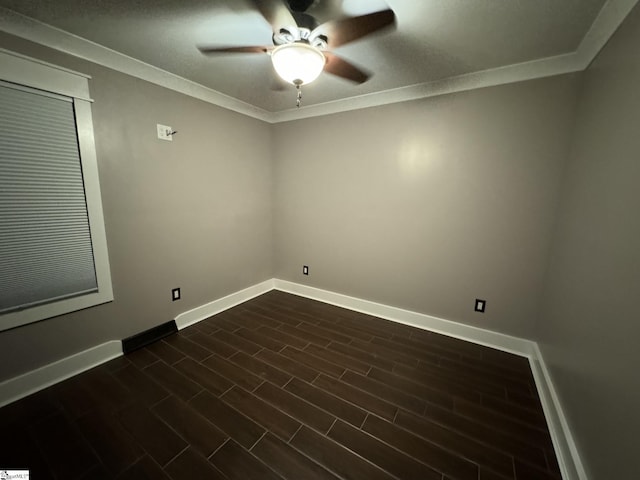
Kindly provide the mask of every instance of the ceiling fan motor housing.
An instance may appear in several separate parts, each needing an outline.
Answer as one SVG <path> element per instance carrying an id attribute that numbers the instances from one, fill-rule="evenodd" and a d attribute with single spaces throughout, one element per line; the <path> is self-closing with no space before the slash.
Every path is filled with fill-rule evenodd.
<path id="1" fill-rule="evenodd" d="M 274 69 L 287 81 L 295 85 L 307 84 L 314 80 L 322 71 L 361 85 L 370 78 L 370 74 L 331 51 L 382 29 L 396 26 L 395 15 L 391 8 L 353 17 L 345 17 L 336 12 L 337 2 L 333 5 L 332 0 L 246 0 L 252 3 L 265 20 L 272 26 L 274 32 L 272 36 L 273 46 L 202 47 L 198 47 L 203 54 L 230 53 L 270 53 Z M 318 25 L 317 19 L 312 15 L 317 13 L 324 16 L 330 12 L 339 17 Z M 280 73 L 285 70 L 289 71 L 288 76 Z"/>
<path id="2" fill-rule="evenodd" d="M 313 4 L 318 2 L 318 0 L 288 0 L 289 7 L 292 12 L 304 12 Z"/>

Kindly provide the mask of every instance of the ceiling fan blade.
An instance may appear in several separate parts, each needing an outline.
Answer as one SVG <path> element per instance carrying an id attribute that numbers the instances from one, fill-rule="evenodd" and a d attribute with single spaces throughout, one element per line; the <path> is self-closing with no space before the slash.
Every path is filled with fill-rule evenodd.
<path id="1" fill-rule="evenodd" d="M 274 32 L 278 32 L 283 28 L 290 30 L 291 27 L 297 27 L 297 24 L 285 1 L 286 0 L 251 0 L 250 3 L 252 3 L 269 24 L 271 25 Z"/>
<path id="2" fill-rule="evenodd" d="M 228 47 L 210 47 L 198 46 L 199 51 L 204 54 L 227 53 L 266 53 L 274 47 L 260 46 L 250 46 Z"/>
<path id="3" fill-rule="evenodd" d="M 343 59 L 330 52 L 323 52 L 326 59 L 324 71 L 359 84 L 363 83 L 369 79 L 371 75 Z"/>
<path id="4" fill-rule="evenodd" d="M 358 39 L 386 27 L 395 25 L 395 13 L 390 9 L 389 9 L 365 15 L 335 20 L 329 21 L 317 27 L 311 34 L 311 38 L 315 38 L 319 35 L 324 35 L 328 40 L 328 46 L 332 49 Z"/>

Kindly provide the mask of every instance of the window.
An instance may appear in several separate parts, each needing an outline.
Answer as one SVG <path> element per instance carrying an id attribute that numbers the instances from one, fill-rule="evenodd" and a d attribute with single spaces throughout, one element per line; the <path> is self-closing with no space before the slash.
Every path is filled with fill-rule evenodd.
<path id="1" fill-rule="evenodd" d="M 97 169 L 87 77 L 70 71 L 0 50 L 0 331 L 113 300 Z"/>

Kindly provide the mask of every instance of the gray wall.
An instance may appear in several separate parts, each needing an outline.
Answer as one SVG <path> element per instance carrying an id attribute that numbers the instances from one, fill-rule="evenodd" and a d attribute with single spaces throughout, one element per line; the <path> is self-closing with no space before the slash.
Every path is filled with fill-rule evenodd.
<path id="1" fill-rule="evenodd" d="M 640 337 L 640 178 L 640 38 L 640 10 L 637 6 L 586 73 L 584 87 L 579 103 L 578 121 L 573 146 L 563 184 L 561 202 L 537 337 L 592 480 L 625 479 L 640 478 L 637 435 L 640 430 L 640 349 L 637 344 Z"/>
<path id="2" fill-rule="evenodd" d="M 522 337 L 532 337 L 547 259 L 561 175 L 568 151 L 580 76 L 569 75 L 490 88 L 287 123 L 274 125 L 275 239 L 276 277 Z M 473 312 L 475 297 L 488 301 L 485 314 Z M 302 276 L 302 264 L 310 265 L 310 276 Z"/>
<path id="3" fill-rule="evenodd" d="M 97 151 L 115 300 L 111 303 L 0 333 L 0 381 L 109 340 L 118 340 L 174 318 L 177 314 L 272 277 L 272 185 L 269 153 L 271 138 L 269 125 L 145 82 L 0 33 L 0 46 L 91 75 L 90 90 L 94 99 L 93 112 Z M 171 125 L 179 132 L 171 143 L 156 139 L 156 123 Z M 171 302 L 171 288 L 180 286 L 182 291 L 182 301 Z"/>

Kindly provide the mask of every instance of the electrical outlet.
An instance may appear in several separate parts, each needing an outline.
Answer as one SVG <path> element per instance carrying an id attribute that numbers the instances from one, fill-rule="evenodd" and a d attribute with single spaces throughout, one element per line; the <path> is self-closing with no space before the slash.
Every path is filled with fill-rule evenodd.
<path id="1" fill-rule="evenodd" d="M 477 299 L 475 301 L 475 311 L 477 312 L 484 313 L 485 311 L 486 306 L 486 302 L 485 300 Z"/>
<path id="2" fill-rule="evenodd" d="M 173 131 L 172 127 L 159 124 L 157 124 L 157 135 L 158 139 L 164 140 L 167 141 L 172 141 L 173 139 Z"/>
<path id="3" fill-rule="evenodd" d="M 180 288 L 176 288 L 172 289 L 172 301 L 180 300 L 181 296 Z"/>
<path id="4" fill-rule="evenodd" d="M 302 271 L 304 275 L 309 275 L 309 267 L 305 265 L 304 264 Z"/>

